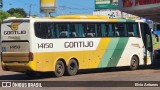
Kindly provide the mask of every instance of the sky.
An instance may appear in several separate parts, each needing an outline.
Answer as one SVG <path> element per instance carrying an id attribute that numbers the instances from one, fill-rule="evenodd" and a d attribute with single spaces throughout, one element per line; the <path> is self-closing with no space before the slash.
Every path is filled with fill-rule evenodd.
<path id="1" fill-rule="evenodd" d="M 70 14 L 91 14 L 93 13 L 95 0 L 57 0 L 57 4 L 56 2 L 57 7 L 57 11 L 56 13 L 52 13 L 52 15 Z M 32 6 L 31 9 L 31 15 L 35 15 L 34 14 L 39 16 L 43 16 L 45 14 L 41 14 L 40 11 L 40 0 L 3 0 L 3 5 L 4 3 L 2 10 L 4 10 L 5 11 L 10 9 L 11 8 L 23 8 L 28 14 L 29 10 L 29 6 L 31 5 Z M 62 7 L 64 7 L 64 10 L 62 10 Z"/>

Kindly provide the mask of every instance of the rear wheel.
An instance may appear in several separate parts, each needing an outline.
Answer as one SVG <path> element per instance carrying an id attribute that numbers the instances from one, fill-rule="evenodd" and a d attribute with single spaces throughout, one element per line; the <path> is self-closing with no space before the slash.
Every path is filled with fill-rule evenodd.
<path id="1" fill-rule="evenodd" d="M 75 61 L 77 60 L 71 59 L 67 67 L 67 74 L 71 76 L 76 75 L 78 70 L 78 63 Z"/>
<path id="2" fill-rule="evenodd" d="M 135 56 L 133 56 L 131 60 L 130 69 L 132 70 L 136 70 L 137 69 L 139 65 L 139 61 L 137 57 Z"/>
<path id="3" fill-rule="evenodd" d="M 54 73 L 56 77 L 60 77 L 64 75 L 65 67 L 63 62 L 61 61 L 57 61 L 56 64 L 55 68 L 55 72 Z"/>

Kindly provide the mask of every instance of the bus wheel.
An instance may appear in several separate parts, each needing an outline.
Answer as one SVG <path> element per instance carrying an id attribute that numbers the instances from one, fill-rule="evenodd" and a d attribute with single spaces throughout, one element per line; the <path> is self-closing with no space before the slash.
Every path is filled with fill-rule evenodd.
<path id="1" fill-rule="evenodd" d="M 54 73 L 56 77 L 60 77 L 63 76 L 65 69 L 64 63 L 61 61 L 57 61 L 56 64 L 55 68 L 55 72 Z"/>
<path id="2" fill-rule="evenodd" d="M 78 66 L 77 62 L 73 59 L 71 59 L 67 67 L 67 74 L 71 76 L 76 75 L 78 70 Z"/>
<path id="3" fill-rule="evenodd" d="M 133 56 L 131 60 L 130 69 L 132 70 L 136 70 L 137 69 L 139 65 L 139 61 L 137 57 L 135 56 Z"/>

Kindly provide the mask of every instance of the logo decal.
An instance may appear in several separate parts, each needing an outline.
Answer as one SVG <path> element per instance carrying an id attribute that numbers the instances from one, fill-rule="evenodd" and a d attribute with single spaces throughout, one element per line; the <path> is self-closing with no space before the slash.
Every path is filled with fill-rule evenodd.
<path id="1" fill-rule="evenodd" d="M 22 23 L 20 22 L 12 22 L 11 25 L 7 25 L 11 28 L 11 30 L 15 31 L 18 30 L 18 26 Z"/>

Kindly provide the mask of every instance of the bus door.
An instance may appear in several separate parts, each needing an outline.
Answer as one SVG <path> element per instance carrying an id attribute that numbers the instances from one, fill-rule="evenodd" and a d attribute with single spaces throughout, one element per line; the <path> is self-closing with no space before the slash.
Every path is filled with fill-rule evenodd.
<path id="1" fill-rule="evenodd" d="M 148 25 L 149 24 L 143 23 L 141 25 L 141 29 L 142 37 L 144 45 L 144 64 L 149 64 L 153 62 L 152 59 L 153 54 L 152 56 L 153 52 L 152 38 L 151 31 Z"/>

